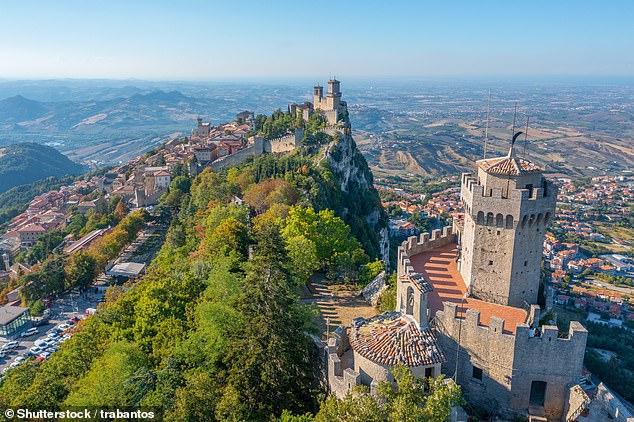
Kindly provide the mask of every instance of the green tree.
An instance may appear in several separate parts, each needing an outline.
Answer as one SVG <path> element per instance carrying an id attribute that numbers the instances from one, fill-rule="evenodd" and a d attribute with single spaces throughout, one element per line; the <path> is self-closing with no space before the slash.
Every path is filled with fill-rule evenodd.
<path id="1" fill-rule="evenodd" d="M 226 360 L 231 364 L 227 374 L 227 383 L 215 416 L 220 419 L 245 420 L 264 420 L 270 415 L 280 415 L 285 408 L 299 413 L 316 409 L 315 392 L 318 388 L 317 367 L 317 351 L 312 340 L 304 333 L 311 319 L 291 291 L 292 280 L 285 266 L 285 252 L 279 234 L 273 229 L 266 233 L 261 233 L 255 249 L 255 256 L 246 263 L 246 275 L 243 286 L 243 293 L 236 303 L 236 309 L 248 323 L 239 331 L 233 334 L 231 346 Z"/>
<path id="2" fill-rule="evenodd" d="M 136 345 L 125 342 L 120 342 L 112 345 L 104 354 L 79 381 L 65 401 L 64 405 L 73 406 L 129 407 L 138 405 L 143 392 L 147 387 L 147 378 L 142 376 L 142 369 L 148 364 L 145 356 Z"/>
<path id="3" fill-rule="evenodd" d="M 350 228 L 341 218 L 334 216 L 334 211 L 326 209 L 317 213 L 312 207 L 295 206 L 291 208 L 282 233 L 287 246 L 293 248 L 291 244 L 293 239 L 303 237 L 314 244 L 316 255 L 322 267 L 330 267 L 331 269 L 344 270 L 349 267 L 367 262 L 367 257 L 364 253 L 359 242 L 350 234 Z"/>
<path id="4" fill-rule="evenodd" d="M 95 257 L 89 253 L 84 251 L 78 251 L 70 256 L 66 264 L 67 286 L 73 286 L 86 287 L 91 284 L 97 274 L 97 263 Z"/>

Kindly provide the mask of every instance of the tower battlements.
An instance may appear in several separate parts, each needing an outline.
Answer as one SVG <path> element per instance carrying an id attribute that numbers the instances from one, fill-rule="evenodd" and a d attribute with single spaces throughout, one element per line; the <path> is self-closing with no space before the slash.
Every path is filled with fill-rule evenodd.
<path id="1" fill-rule="evenodd" d="M 489 211 L 506 216 L 511 215 L 516 222 L 524 217 L 530 218 L 530 214 L 534 214 L 534 219 L 541 212 L 543 216 L 548 213 L 547 221 L 551 214 L 556 202 L 557 190 L 551 181 L 543 180 L 543 187 L 505 189 L 501 187 L 492 187 L 487 189 L 470 173 L 462 173 L 462 179 L 461 194 L 466 212 L 476 219 L 478 212 L 482 211 L 485 216 Z"/>
<path id="2" fill-rule="evenodd" d="M 397 251 L 397 273 L 399 277 L 404 276 L 415 276 L 416 272 L 411 264 L 410 257 L 425 251 L 433 249 L 452 243 L 456 243 L 457 237 L 454 229 L 450 226 L 446 226 L 442 230 L 438 229 L 432 231 L 431 235 L 428 233 L 423 233 L 419 236 L 411 236 L 406 240 L 402 242 Z"/>

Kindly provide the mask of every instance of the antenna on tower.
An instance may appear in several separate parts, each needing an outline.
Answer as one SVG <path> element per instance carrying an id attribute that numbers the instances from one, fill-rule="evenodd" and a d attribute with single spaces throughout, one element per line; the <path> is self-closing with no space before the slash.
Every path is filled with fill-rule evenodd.
<path id="1" fill-rule="evenodd" d="M 519 134 L 515 133 L 516 118 L 517 112 L 517 103 L 516 101 L 514 111 L 514 115 L 512 129 L 512 139 L 510 148 L 508 153 L 509 157 L 513 155 L 514 151 L 514 144 L 516 139 Z"/>
<path id="2" fill-rule="evenodd" d="M 525 158 L 526 154 L 527 142 L 528 129 L 529 121 L 530 116 L 527 116 L 525 132 L 524 133 L 525 135 L 524 144 L 522 157 Z"/>
<path id="3" fill-rule="evenodd" d="M 489 124 L 490 106 L 491 94 L 491 90 L 489 89 L 487 105 L 486 123 L 485 130 L 484 151 L 484 157 L 482 158 L 486 159 L 487 152 L 488 134 Z"/>

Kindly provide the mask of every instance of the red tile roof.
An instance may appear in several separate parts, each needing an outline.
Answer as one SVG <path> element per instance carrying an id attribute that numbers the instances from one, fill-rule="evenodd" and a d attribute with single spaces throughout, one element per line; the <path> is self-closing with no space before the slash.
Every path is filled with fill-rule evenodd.
<path id="1" fill-rule="evenodd" d="M 426 366 L 445 362 L 446 358 L 437 343 L 434 335 L 429 328 L 421 330 L 413 319 L 396 311 L 381 314 L 368 319 L 364 318 L 353 319 L 350 340 L 351 347 L 358 353 L 370 360 L 377 363 L 390 366 L 401 364 L 411 367 Z"/>
<path id="2" fill-rule="evenodd" d="M 473 309 L 480 312 L 480 325 L 488 326 L 492 315 L 505 320 L 505 332 L 515 333 L 517 324 L 524 324 L 527 318 L 527 314 L 523 309 L 491 303 L 472 298 L 464 298 L 467 291 L 466 286 L 457 267 L 457 262 L 458 253 L 456 244 L 449 244 L 409 257 L 415 271 L 419 272 L 432 286 L 433 290 L 428 293 L 428 305 L 430 309 L 430 317 L 434 316 L 436 312 L 443 309 L 443 302 L 452 302 L 458 304 L 458 316 L 464 318 L 467 309 Z"/>
<path id="3" fill-rule="evenodd" d="M 514 175 L 516 176 L 526 174 L 541 172 L 543 170 L 531 162 L 522 158 L 505 156 L 507 157 L 500 157 L 489 159 L 485 159 L 477 161 L 476 164 L 485 171 L 490 174 L 503 175 Z"/>

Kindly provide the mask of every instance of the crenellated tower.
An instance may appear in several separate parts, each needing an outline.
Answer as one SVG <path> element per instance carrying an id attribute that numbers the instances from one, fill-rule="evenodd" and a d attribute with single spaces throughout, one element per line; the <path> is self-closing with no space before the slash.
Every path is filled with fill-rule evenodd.
<path id="1" fill-rule="evenodd" d="M 516 156 L 513 145 L 506 156 L 476 161 L 477 175 L 466 173 L 462 175 L 461 196 L 465 211 L 465 219 L 461 237 L 461 255 L 459 268 L 470 295 L 489 302 L 518 307 L 537 303 L 540 277 L 543 243 L 546 227 L 554 213 L 557 191 L 553 184 L 544 178 L 542 170 L 530 161 Z"/>

